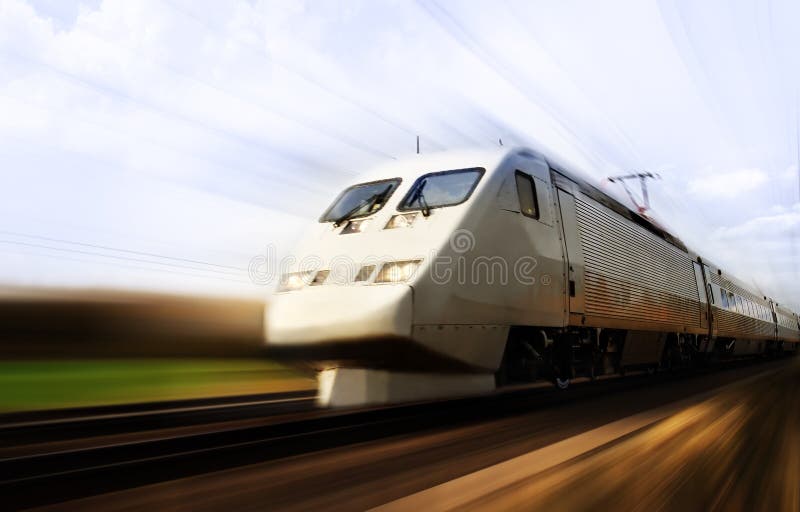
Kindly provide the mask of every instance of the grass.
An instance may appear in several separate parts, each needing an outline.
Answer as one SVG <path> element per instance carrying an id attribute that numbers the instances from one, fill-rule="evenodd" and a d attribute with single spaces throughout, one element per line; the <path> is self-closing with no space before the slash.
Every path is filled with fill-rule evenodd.
<path id="1" fill-rule="evenodd" d="M 314 388 L 315 384 L 310 375 L 298 373 L 271 361 L 253 359 L 104 359 L 100 360 L 50 360 L 0 361 L 0 412 L 47 409 L 169 400 L 274 392 Z"/>

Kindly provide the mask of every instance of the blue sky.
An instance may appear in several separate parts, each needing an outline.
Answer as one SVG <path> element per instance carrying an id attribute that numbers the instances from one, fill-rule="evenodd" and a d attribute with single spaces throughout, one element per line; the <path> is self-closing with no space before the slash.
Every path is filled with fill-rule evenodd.
<path id="1" fill-rule="evenodd" d="M 305 224 L 315 219 L 344 184 L 371 165 L 414 152 L 414 135 L 421 134 L 423 151 L 468 147 L 536 143 L 585 168 L 598 179 L 633 170 L 657 171 L 663 178 L 650 184 L 654 214 L 700 251 L 769 294 L 799 306 L 798 98 L 800 34 L 793 25 L 800 16 L 800 4 L 793 1 L 614 0 L 610 1 L 270 1 L 0 1 L 0 282 L 16 286 L 124 287 L 256 296 L 268 291 L 247 281 L 246 264 L 270 243 L 284 254 Z"/>

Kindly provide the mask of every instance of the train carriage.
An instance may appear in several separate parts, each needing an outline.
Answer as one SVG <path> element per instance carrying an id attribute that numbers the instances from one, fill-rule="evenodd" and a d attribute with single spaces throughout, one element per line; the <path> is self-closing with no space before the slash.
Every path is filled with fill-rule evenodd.
<path id="1" fill-rule="evenodd" d="M 428 155 L 383 165 L 339 195 L 297 249 L 293 267 L 285 273 L 268 310 L 266 344 L 275 357 L 311 362 L 320 372 L 320 403 L 333 405 L 387 402 L 487 391 L 499 384 L 548 378 L 565 388 L 573 376 L 687 364 L 693 361 L 796 349 L 800 334 L 795 313 L 756 292 L 689 249 L 673 234 L 628 208 L 545 155 L 526 148 L 486 152 L 459 152 Z"/>

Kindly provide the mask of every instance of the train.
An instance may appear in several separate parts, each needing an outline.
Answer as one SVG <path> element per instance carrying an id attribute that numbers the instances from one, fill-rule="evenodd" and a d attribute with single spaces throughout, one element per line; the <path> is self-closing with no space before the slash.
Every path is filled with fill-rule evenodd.
<path id="1" fill-rule="evenodd" d="M 799 315 L 774 299 L 760 293 L 693 250 L 652 218 L 628 207 L 546 152 L 525 148 L 503 148 L 489 151 L 467 150 L 418 155 L 378 166 L 339 194 L 297 246 L 266 311 L 264 339 L 269 353 L 278 359 L 308 363 L 318 371 L 318 403 L 328 407 L 400 402 L 488 392 L 498 387 L 545 379 L 564 389 L 576 378 L 638 370 L 656 371 L 742 356 L 776 356 L 796 352 L 800 341 Z"/>

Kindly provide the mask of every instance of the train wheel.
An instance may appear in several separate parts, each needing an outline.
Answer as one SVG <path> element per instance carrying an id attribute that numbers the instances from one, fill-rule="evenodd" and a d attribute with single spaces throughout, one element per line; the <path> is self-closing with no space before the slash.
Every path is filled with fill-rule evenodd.
<path id="1" fill-rule="evenodd" d="M 546 351 L 546 338 L 543 332 L 531 329 L 519 328 L 512 328 L 508 337 L 501 367 L 496 374 L 496 382 L 498 387 L 515 382 L 533 382 L 540 378 L 545 363 L 543 355 Z"/>
<path id="2" fill-rule="evenodd" d="M 573 370 L 573 347 L 576 335 L 569 333 L 565 333 L 556 338 L 553 345 L 552 358 L 553 375 L 555 384 L 559 389 L 568 389 Z"/>

